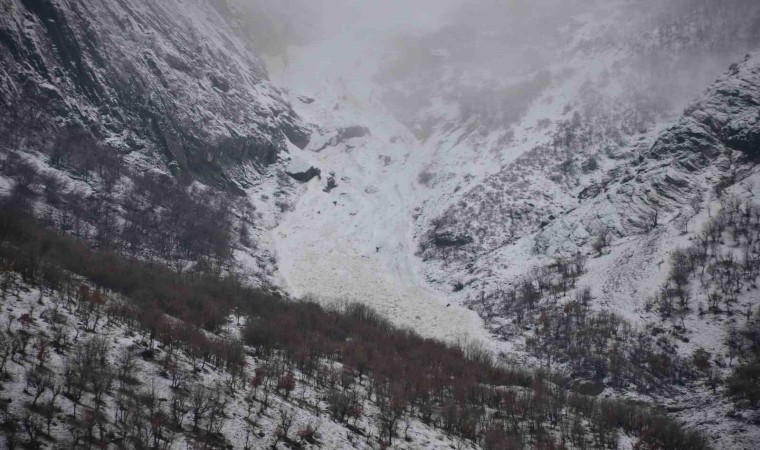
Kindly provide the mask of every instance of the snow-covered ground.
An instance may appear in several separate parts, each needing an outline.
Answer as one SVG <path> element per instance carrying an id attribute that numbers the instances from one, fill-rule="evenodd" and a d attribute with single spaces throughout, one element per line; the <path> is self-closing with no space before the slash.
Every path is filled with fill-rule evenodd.
<path id="1" fill-rule="evenodd" d="M 558 62 L 552 70 L 561 75 L 531 104 L 511 131 L 513 135 L 505 144 L 502 129 L 471 132 L 470 127 L 478 123 L 465 123 L 449 129 L 460 117 L 456 106 L 434 98 L 431 110 L 438 122 L 431 138 L 420 141 L 383 100 L 383 86 L 376 79 L 382 60 L 377 54 L 387 50 L 377 35 L 350 29 L 310 46 L 290 47 L 287 58 L 267 58 L 271 81 L 282 90 L 304 122 L 312 124 L 313 133 L 310 145 L 303 150 L 290 146 L 290 157 L 297 165 L 318 167 L 323 175 L 303 186 L 291 211 L 286 213 L 267 238 L 274 250 L 282 286 L 296 297 L 312 295 L 325 302 L 364 301 L 401 326 L 409 327 L 426 336 L 450 340 L 467 335 L 498 351 L 511 350 L 512 344 L 491 337 L 477 315 L 463 306 L 465 295 L 451 293 L 456 282 L 467 281 L 467 277 L 425 262 L 417 255 L 421 236 L 431 221 L 462 199 L 468 192 L 534 148 L 551 141 L 551 128 L 537 125 L 549 119 L 550 123 L 567 118 L 567 106 L 575 102 L 585 82 L 599 78 L 622 56 L 617 51 L 604 51 L 587 57 Z M 521 246 L 498 249 L 485 265 L 499 273 L 495 283 L 507 281 L 542 262 L 533 256 L 527 240 Z M 563 188 L 548 181 L 531 185 L 562 210 L 571 198 Z M 340 132 L 348 127 L 367 127 L 367 135 L 343 140 Z M 337 187 L 325 193 L 327 181 L 333 175 Z M 522 262 L 512 267 L 503 267 L 503 259 Z M 540 206 L 543 199 L 530 197 L 530 201 Z M 609 90 L 620 90 L 615 84 Z"/>
<path id="2" fill-rule="evenodd" d="M 368 61 L 357 58 L 366 48 L 363 42 L 341 47 L 330 41 L 315 47 L 293 49 L 289 56 L 290 64 L 281 71 L 273 71 L 271 77 L 276 84 L 288 89 L 292 102 L 307 123 L 319 124 L 309 146 L 304 151 L 291 147 L 291 158 L 301 159 L 321 170 L 322 176 L 307 183 L 293 208 L 271 233 L 283 285 L 296 297 L 313 296 L 324 302 L 357 301 L 366 302 L 399 325 L 410 328 L 425 336 L 451 341 L 466 338 L 487 342 L 481 321 L 475 313 L 447 300 L 446 296 L 428 286 L 421 277 L 415 253 L 413 218 L 427 188 L 418 182 L 418 174 L 422 171 L 430 156 L 405 127 L 382 105 L 371 80 L 373 70 Z M 339 130 L 354 126 L 368 127 L 368 135 L 339 141 Z M 337 186 L 325 193 L 327 180 L 333 175 Z M 310 96 L 315 102 L 308 104 L 299 100 L 299 96 Z M 341 37 L 340 43 L 352 42 Z"/>
<path id="3" fill-rule="evenodd" d="M 517 282 L 534 268 L 550 264 L 555 256 L 571 254 L 578 250 L 594 256 L 589 247 L 594 227 L 603 225 L 619 231 L 602 258 L 589 257 L 586 273 L 578 284 L 592 289 L 594 309 L 615 312 L 641 331 L 661 323 L 657 314 L 645 311 L 645 305 L 667 279 L 672 251 L 689 246 L 719 204 L 709 191 L 722 174 L 719 164 L 687 179 L 706 193 L 701 213 L 691 214 L 687 196 L 664 208 L 660 226 L 646 233 L 631 232 L 628 221 L 651 207 L 646 186 L 633 194 L 622 188 L 615 198 L 583 201 L 579 195 L 584 187 L 606 183 L 612 169 L 621 168 L 618 179 L 639 170 L 632 158 L 646 152 L 680 113 L 679 107 L 646 122 L 646 128 L 626 136 L 619 149 L 622 154 L 605 158 L 601 143 L 586 144 L 581 150 L 598 152 L 600 169 L 565 185 L 550 179 L 551 170 L 544 166 L 511 187 L 509 166 L 550 140 L 558 122 L 569 119 L 574 109 L 583 111 L 590 84 L 601 101 L 613 104 L 611 114 L 636 114 L 642 111 L 613 109 L 628 99 L 636 100 L 636 93 L 627 98 L 626 52 L 613 47 L 576 55 L 553 65 L 553 82 L 535 99 L 512 129 L 512 138 L 505 144 L 498 130 L 467 132 L 468 122 L 455 124 L 457 114 L 451 105 L 434 98 L 428 112 L 438 117 L 431 138 L 419 139 L 382 100 L 384 87 L 376 79 L 379 49 L 376 38 L 347 31 L 321 43 L 289 49 L 287 61 L 268 61 L 272 82 L 284 90 L 297 112 L 313 128 L 312 142 L 303 150 L 291 147 L 289 155 L 301 165 L 318 167 L 322 174 L 301 187 L 294 205 L 268 237 L 278 264 L 279 284 L 296 297 L 314 296 L 322 302 L 361 301 L 370 305 L 397 324 L 413 329 L 422 335 L 452 341 L 466 336 L 523 361 L 537 363 L 525 350 L 522 339 L 501 340 L 487 332 L 487 324 L 465 305 L 479 294 Z M 514 189 L 518 197 L 552 218 L 540 228 L 517 230 L 522 237 L 507 245 L 481 248 L 452 264 L 424 260 L 418 254 L 420 241 L 432 220 L 467 198 L 466 193 L 480 186 L 496 191 Z M 709 424 L 710 414 L 737 414 L 724 396 L 710 409 L 704 405 L 710 394 L 706 387 L 676 395 L 678 400 L 653 399 L 670 406 L 683 422 L 697 427 L 708 424 L 713 441 L 732 448 L 756 441 L 756 429 L 745 429 L 743 421 L 721 420 Z M 689 358 L 698 347 L 721 356 L 728 319 L 716 318 L 705 320 L 695 315 L 687 318 L 688 339 L 677 345 L 679 354 Z M 729 193 L 746 197 L 755 195 L 736 185 Z M 349 138 L 348 127 L 366 127 L 368 131 Z M 756 305 L 756 292 L 743 297 L 742 304 Z M 478 225 L 477 219 L 457 217 L 465 227 Z M 464 284 L 464 290 L 452 293 L 455 282 Z M 656 180 L 675 173 L 665 172 L 652 177 Z M 683 232 L 681 223 L 688 217 L 687 232 Z M 610 72 L 620 77 L 609 84 Z M 483 209 L 489 205 L 477 204 L 474 209 Z"/>
<path id="4" fill-rule="evenodd" d="M 171 401 L 177 394 L 201 387 L 221 394 L 225 404 L 221 430 L 225 444 L 234 449 L 291 448 L 299 441 L 298 432 L 310 426 L 317 430 L 315 443 L 301 442 L 298 448 L 311 449 L 378 449 L 375 414 L 378 408 L 369 401 L 363 406 L 366 417 L 349 426 L 330 419 L 325 393 L 310 378 L 296 372 L 296 387 L 287 399 L 273 389 L 266 408 L 262 406 L 263 393 L 254 394 L 247 382 L 230 387 L 230 374 L 223 369 L 206 364 L 201 365 L 182 350 L 166 346 L 161 341 L 149 342 L 148 336 L 117 320 L 101 317 L 96 332 L 84 331 L 82 316 L 74 302 L 67 302 L 62 292 L 43 292 L 22 282 L 13 273 L 3 272 L 0 277 L 14 276 L 15 281 L 0 303 L 0 342 L 5 346 L 16 345 L 19 337 L 27 336 L 24 352 L 13 352 L 6 362 L 5 374 L 0 381 L 0 402 L 10 416 L 20 420 L 31 416 L 40 442 L 50 444 L 52 448 L 81 448 L 86 441 L 84 425 L 97 411 L 107 418 L 105 426 L 112 442 L 124 439 L 126 429 L 134 424 L 128 418 L 141 413 L 141 406 L 131 405 L 126 398 L 138 394 L 142 400 L 157 396 L 157 409 L 163 420 L 168 420 Z M 98 404 L 88 389 L 77 405 L 65 393 L 73 381 L 66 382 L 63 376 L 66 363 L 74 360 L 74 348 L 95 339 L 102 340 L 106 348 L 106 365 L 115 371 L 124 355 L 130 354 L 134 359 L 133 381 L 124 383 L 115 377 Z M 447 435 L 414 419 L 410 419 L 406 431 L 401 430 L 391 449 L 417 449 L 480 448 L 476 445 Z M 192 431 L 192 413 L 188 408 L 182 415 L 184 425 L 177 429 L 157 420 L 153 424 L 162 428 L 161 447 L 166 449 L 205 448 L 224 448 L 200 444 L 203 433 Z M 37 366 L 51 381 L 39 397 L 35 409 L 31 407 L 34 391 L 27 383 L 27 373 Z M 281 412 L 288 414 L 294 420 L 288 434 L 292 444 L 275 443 Z M 172 360 L 183 374 L 180 388 L 173 388 L 164 361 Z M 249 378 L 266 362 L 246 355 L 245 374 Z M 50 404 L 54 406 L 49 432 L 43 417 L 29 412 Z M 231 316 L 222 336 L 236 336 L 243 326 Z M 8 430 L 4 429 L 0 436 L 0 448 L 10 448 Z M 26 439 L 25 422 L 16 433 L 16 444 Z M 51 400 L 54 386 L 61 387 L 64 393 Z M 55 350 L 51 335 L 65 345 Z M 79 445 L 72 445 L 74 435 L 78 437 Z M 203 412 L 201 424 L 205 423 L 207 412 Z M 246 348 L 247 355 L 253 354 L 253 349 Z M 108 298 L 109 303 L 120 299 Z"/>
<path id="5" fill-rule="evenodd" d="M 528 109 L 509 146 L 499 142 L 503 130 L 482 134 L 461 129 L 450 132 L 440 123 L 432 139 L 420 141 L 383 101 L 383 86 L 376 81 L 384 43 L 376 34 L 351 28 L 317 44 L 289 49 L 287 58 L 266 58 L 272 82 L 284 90 L 298 114 L 314 128 L 311 142 L 304 151 L 291 146 L 290 157 L 301 165 L 313 165 L 321 170 L 321 179 L 312 179 L 303 189 L 295 205 L 269 236 L 276 255 L 282 285 L 296 297 L 311 295 L 327 303 L 346 300 L 366 302 L 401 326 L 409 327 L 426 336 L 449 340 L 467 337 L 481 341 L 494 350 L 508 350 L 511 344 L 490 337 L 476 314 L 460 305 L 461 297 L 450 295 L 456 280 L 435 284 L 429 283 L 430 267 L 425 267 L 417 254 L 420 229 L 478 182 L 549 138 L 547 131 L 533 129 L 539 120 L 561 115 L 563 106 L 574 96 L 590 72 L 599 73 L 605 64 L 580 71 L 554 88 Z M 367 127 L 367 135 L 341 141 L 340 130 L 351 126 Z M 456 106 L 441 103 L 434 107 L 437 115 L 457 118 Z M 331 173 L 338 185 L 334 190 L 323 192 Z"/>

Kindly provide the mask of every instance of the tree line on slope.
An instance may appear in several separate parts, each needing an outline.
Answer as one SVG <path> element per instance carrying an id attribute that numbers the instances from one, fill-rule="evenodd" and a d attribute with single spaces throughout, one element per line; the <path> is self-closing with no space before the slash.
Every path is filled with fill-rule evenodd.
<path id="1" fill-rule="evenodd" d="M 644 393 L 667 391 L 673 385 L 684 385 L 703 379 L 714 391 L 723 383 L 739 406 L 756 406 L 760 401 L 760 350 L 757 314 L 753 314 L 751 305 L 740 306 L 743 296 L 757 289 L 757 279 L 760 274 L 760 209 L 749 199 L 720 195 L 721 204 L 697 234 L 690 247 L 676 249 L 671 255 L 667 280 L 654 296 L 645 301 L 644 311 L 658 313 L 663 321 L 671 322 L 671 331 L 656 325 L 648 331 L 636 329 L 622 317 L 611 312 L 591 310 L 593 294 L 588 288 L 576 289 L 576 281 L 585 270 L 584 257 L 559 258 L 552 264 L 534 269 L 528 276 L 509 287 L 482 294 L 470 301 L 471 306 L 493 324 L 497 333 L 513 337 L 527 329 L 526 349 L 548 365 L 561 365 L 570 369 L 574 377 L 583 377 L 619 389 L 631 386 Z M 726 337 L 727 354 L 712 354 L 698 347 L 691 355 L 679 355 L 673 337 L 688 342 L 685 319 L 695 315 L 700 317 L 725 315 L 730 321 Z M 699 195 L 690 202 L 694 215 L 702 213 L 704 199 Z M 601 255 L 608 244 L 606 238 L 601 238 L 604 242 L 595 242 L 591 245 Z M 732 366 L 737 361 L 724 381 L 719 369 Z M 746 324 L 738 328 L 733 324 L 736 317 L 746 320 Z M 499 317 L 511 317 L 512 321 L 497 323 Z M 751 193 L 751 185 L 745 185 L 746 192 Z"/>
<path id="2" fill-rule="evenodd" d="M 74 183 L 52 171 L 43 170 L 18 153 L 8 152 L 0 161 L 0 173 L 13 180 L 13 196 L 16 201 L 35 205 L 37 217 L 51 227 L 57 228 L 100 249 L 110 249 L 128 256 L 169 261 L 227 261 L 233 240 L 232 196 L 220 195 L 213 189 L 190 184 L 188 180 L 176 180 L 167 175 L 146 171 L 140 173 L 133 167 L 124 162 L 124 158 L 116 149 L 98 142 L 84 131 L 73 129 L 60 132 L 47 162 L 50 166 L 67 175 Z"/>
<path id="3" fill-rule="evenodd" d="M 647 302 L 647 309 L 657 311 L 663 321 L 672 321 L 674 330 L 682 333 L 686 331 L 685 319 L 693 314 L 732 317 L 736 315 L 745 317 L 746 323 L 743 327 L 730 326 L 726 338 L 728 364 L 732 365 L 735 358 L 739 361 L 726 381 L 729 393 L 747 407 L 760 404 L 760 373 L 760 332 L 757 314 L 753 317 L 752 306 L 740 307 L 742 296 L 757 289 L 757 280 L 760 275 L 760 208 L 749 199 L 743 200 L 735 196 L 722 196 L 720 208 L 716 214 L 708 220 L 690 247 L 677 249 L 671 254 L 668 278 L 657 294 Z M 717 366 L 725 367 L 725 356 L 704 354 L 704 366 L 710 368 L 712 358 Z M 695 203 L 695 213 L 699 212 L 701 207 Z"/>
<path id="4" fill-rule="evenodd" d="M 562 366 L 569 368 L 574 378 L 583 378 L 617 388 L 632 386 L 644 393 L 663 392 L 672 384 L 682 385 L 696 378 L 700 374 L 690 361 L 679 357 L 671 341 L 664 335 L 654 336 L 634 328 L 623 317 L 608 311 L 597 311 L 592 308 L 593 294 L 589 288 L 578 288 L 577 281 L 586 271 L 585 255 L 577 254 L 570 258 L 558 258 L 548 266 L 535 268 L 524 278 L 505 288 L 486 293 L 470 301 L 470 305 L 487 320 L 495 324 L 499 317 L 509 317 L 513 320 L 495 325 L 495 332 L 505 337 L 514 337 L 528 329 L 531 331 L 526 340 L 526 349 L 546 364 L 547 368 Z"/>
<path id="5" fill-rule="evenodd" d="M 381 444 L 391 445 L 405 419 L 412 416 L 449 434 L 479 443 L 488 449 L 533 448 L 615 448 L 620 429 L 637 436 L 642 447 L 706 449 L 705 441 L 699 434 L 680 428 L 674 421 L 655 411 L 625 402 L 591 398 L 562 389 L 544 376 L 499 366 L 481 351 L 446 345 L 396 328 L 364 306 L 353 305 L 341 310 L 327 310 L 312 302 L 288 302 L 271 294 L 244 286 L 236 277 L 212 270 L 177 273 L 163 265 L 127 258 L 113 251 L 96 251 L 67 235 L 47 230 L 21 208 L 5 199 L 0 212 L 0 258 L 7 269 L 4 280 L 16 273 L 26 282 L 78 303 L 85 328 L 97 329 L 99 320 L 117 320 L 144 334 L 149 342 L 180 349 L 198 364 L 209 364 L 227 372 L 231 381 L 228 392 L 249 391 L 265 385 L 285 395 L 297 381 L 292 373 L 297 372 L 328 389 L 329 414 L 337 421 L 350 421 L 362 413 L 361 405 L 368 401 L 380 411 L 370 420 L 377 425 Z M 218 332 L 232 313 L 247 317 L 241 340 L 217 337 L 207 332 Z M 244 345 L 248 345 L 262 362 L 253 375 L 243 363 Z M 326 368 L 340 366 L 347 379 L 336 383 Z M 18 333 L 7 334 L 12 342 L 24 338 Z M 103 297 L 118 296 L 124 300 L 103 302 Z M 96 387 L 85 384 L 85 390 L 95 395 Z M 257 402 L 265 402 L 263 395 L 254 394 Z M 80 276 L 93 286 L 89 291 Z M 11 294 L 3 287 L 3 296 Z"/>

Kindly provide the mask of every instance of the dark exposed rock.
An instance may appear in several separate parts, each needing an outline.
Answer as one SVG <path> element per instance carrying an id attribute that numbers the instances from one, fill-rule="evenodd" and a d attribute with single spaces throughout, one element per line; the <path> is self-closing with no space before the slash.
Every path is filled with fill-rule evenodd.
<path id="1" fill-rule="evenodd" d="M 348 140 L 366 136 L 370 134 L 370 130 L 366 127 L 356 125 L 347 127 L 339 128 L 335 136 L 332 137 L 329 141 L 325 143 L 319 148 L 314 151 L 319 152 L 330 146 L 336 146 Z"/>
<path id="2" fill-rule="evenodd" d="M 350 127 L 340 128 L 338 131 L 337 137 L 339 142 L 342 142 L 350 139 L 363 137 L 370 135 L 370 130 L 366 127 L 355 125 Z"/>
<path id="3" fill-rule="evenodd" d="M 323 190 L 324 192 L 328 193 L 330 192 L 338 186 L 336 181 L 334 175 L 331 174 L 328 178 L 327 180 L 327 184 Z"/>
<path id="4" fill-rule="evenodd" d="M 301 149 L 305 149 L 309 143 L 311 137 L 308 131 L 298 120 L 297 116 L 293 112 L 293 117 L 286 118 L 281 121 L 280 128 L 289 141 Z"/>
<path id="5" fill-rule="evenodd" d="M 473 242 L 473 238 L 469 236 L 465 235 L 456 235 L 448 233 L 441 233 L 433 236 L 432 242 L 435 246 L 440 248 L 445 247 L 461 247 L 469 244 Z"/>
<path id="6" fill-rule="evenodd" d="M 603 184 L 597 183 L 590 185 L 585 188 L 578 194 L 578 198 L 582 200 L 584 199 L 593 198 L 597 196 L 604 191 L 606 186 Z"/>
<path id="7" fill-rule="evenodd" d="M 676 178 L 670 175 L 666 175 L 664 179 L 665 181 L 666 182 L 677 187 L 682 188 L 688 187 L 689 184 L 687 180 Z"/>
<path id="8" fill-rule="evenodd" d="M 229 81 L 223 77 L 212 73 L 209 77 L 211 81 L 213 87 L 223 92 L 228 92 L 231 88 Z"/>
<path id="9" fill-rule="evenodd" d="M 758 122 L 758 116 L 756 115 L 751 122 L 746 122 L 742 124 L 736 124 L 732 123 L 722 130 L 722 136 L 727 146 L 745 153 L 750 158 L 755 161 L 760 160 L 760 125 Z"/>
<path id="10" fill-rule="evenodd" d="M 302 149 L 309 143 L 309 131 L 269 81 L 263 65 L 253 49 L 246 47 L 247 38 L 224 1 L 185 4 L 176 0 L 149 2 L 138 0 L 103 1 L 0 0 L 0 49 L 0 66 L 3 70 L 0 86 L 0 101 L 8 113 L 0 117 L 0 134 L 18 125 L 16 117 L 32 105 L 36 129 L 26 144 L 46 153 L 59 129 L 72 127 L 85 130 L 99 140 L 106 140 L 118 150 L 159 156 L 173 172 L 190 175 L 208 184 L 230 185 L 231 175 L 240 164 L 251 163 L 260 170 L 273 163 L 286 147 L 285 137 Z M 196 8 L 208 19 L 203 22 L 188 21 L 186 8 Z M 162 45 L 156 47 L 145 35 L 162 36 Z"/>
<path id="11" fill-rule="evenodd" d="M 321 170 L 312 166 L 305 171 L 299 172 L 287 172 L 288 175 L 294 179 L 301 182 L 307 182 L 316 177 L 321 175 Z"/>
<path id="12" fill-rule="evenodd" d="M 677 155 L 679 162 L 684 169 L 691 171 L 702 169 L 727 148 L 740 151 L 756 161 L 760 156 L 760 86 L 760 65 L 755 57 L 735 65 L 699 100 L 686 109 L 684 116 L 679 122 L 661 135 L 647 155 L 658 160 Z"/>

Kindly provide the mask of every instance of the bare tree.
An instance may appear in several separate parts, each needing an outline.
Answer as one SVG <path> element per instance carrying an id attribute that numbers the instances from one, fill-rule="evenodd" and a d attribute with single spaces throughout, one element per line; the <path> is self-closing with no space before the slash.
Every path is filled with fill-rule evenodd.
<path id="1" fill-rule="evenodd" d="M 54 386 L 52 375 L 48 370 L 39 366 L 34 366 L 26 372 L 26 384 L 28 389 L 31 389 L 33 396 L 32 406 L 35 406 L 38 400 L 42 394 Z"/>
<path id="2" fill-rule="evenodd" d="M 279 442 L 284 441 L 288 439 L 288 434 L 293 424 L 294 420 L 294 416 L 293 412 L 285 408 L 281 408 L 278 412 L 278 420 L 276 429 L 274 434 L 275 438 L 272 447 L 274 450 Z"/>

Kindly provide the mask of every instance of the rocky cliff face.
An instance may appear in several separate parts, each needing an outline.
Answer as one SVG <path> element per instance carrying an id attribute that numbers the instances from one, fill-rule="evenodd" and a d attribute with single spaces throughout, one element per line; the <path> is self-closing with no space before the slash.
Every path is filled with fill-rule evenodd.
<path id="1" fill-rule="evenodd" d="M 470 156 L 490 147 L 495 163 L 478 172 L 470 170 L 447 186 L 454 189 L 453 201 L 446 200 L 426 212 L 428 218 L 418 234 L 419 254 L 435 266 L 428 277 L 437 281 L 450 279 L 451 267 L 467 278 L 478 259 L 505 250 L 519 242 L 537 237 L 531 249 L 542 255 L 586 245 L 598 228 L 611 228 L 623 237 L 647 230 L 655 214 L 673 212 L 711 182 L 692 180 L 696 170 L 723 164 L 715 159 L 729 148 L 755 158 L 758 140 L 750 129 L 756 121 L 756 99 L 749 93 L 755 91 L 749 61 L 735 65 L 700 101 L 689 106 L 682 121 L 679 117 L 688 97 L 690 102 L 723 71 L 760 41 L 753 25 L 725 19 L 726 10 L 719 14 L 713 5 L 704 5 L 687 15 L 680 6 L 677 13 L 659 14 L 613 32 L 604 21 L 593 21 L 567 34 L 578 39 L 566 52 L 574 57 L 547 67 L 547 79 L 516 123 L 500 122 L 493 130 L 509 130 L 505 135 L 472 133 L 464 142 Z M 612 199 L 603 214 L 589 213 L 587 221 L 566 223 L 564 217 L 578 217 L 589 199 L 605 194 Z M 463 236 L 458 246 L 437 245 L 438 236 Z M 436 182 L 443 183 L 447 173 L 441 173 Z M 472 145 L 472 139 L 482 139 L 482 145 Z M 670 165 L 670 159 L 677 153 L 677 161 Z M 716 62 L 722 65 L 711 73 Z M 502 104 L 519 105 L 515 100 Z M 724 40 L 726 33 L 736 36 Z M 442 170 L 455 171 L 439 164 Z M 626 22 L 616 19 L 608 23 Z"/>
<path id="2" fill-rule="evenodd" d="M 495 260 L 514 261 L 529 254 L 538 259 L 560 255 L 568 255 L 580 251 L 594 254 L 592 247 L 602 231 L 611 242 L 620 241 L 636 246 L 650 238 L 657 239 L 668 233 L 677 235 L 686 229 L 699 231 L 701 224 L 694 211 L 719 199 L 724 191 L 737 187 L 754 173 L 752 161 L 757 158 L 760 108 L 760 59 L 756 55 L 734 65 L 698 99 L 685 109 L 683 116 L 654 137 L 646 148 L 647 141 L 629 143 L 628 151 L 636 156 L 611 168 L 602 176 L 575 190 L 574 204 L 567 205 L 562 212 L 535 217 L 533 229 L 523 230 L 522 234 L 516 233 L 513 239 L 504 238 L 506 244 L 495 248 L 471 265 L 471 273 L 493 265 Z M 535 202 L 551 211 L 564 208 L 554 202 Z M 654 258 L 664 259 L 670 249 L 667 245 L 657 250 Z"/>
<path id="3" fill-rule="evenodd" d="M 263 64 L 246 38 L 246 30 L 235 19 L 236 11 L 224 1 L 171 1 L 123 0 L 105 2 L 86 0 L 1 0 L 0 8 L 0 101 L 9 113 L 2 120 L 3 133 L 10 141 L 16 136 L 28 146 L 50 152 L 63 129 L 84 129 L 124 154 L 132 152 L 164 165 L 176 174 L 190 175 L 206 183 L 226 185 L 243 184 L 247 181 L 231 173 L 241 165 L 250 163 L 259 169 L 274 162 L 288 140 L 302 147 L 308 142 L 308 135 L 297 116 L 270 83 Z"/>
<path id="4" fill-rule="evenodd" d="M 760 128 L 757 118 L 760 113 L 760 58 L 747 56 L 743 62 L 734 65 L 694 103 L 687 107 L 682 118 L 658 136 L 653 145 L 625 170 L 634 178 L 610 185 L 608 198 L 615 204 L 625 223 L 639 226 L 620 228 L 621 234 L 631 234 L 656 224 L 643 223 L 646 217 L 653 217 L 658 208 L 668 220 L 659 219 L 660 224 L 675 219 L 682 214 L 681 209 L 700 193 L 709 190 L 719 192 L 741 181 L 752 168 L 746 163 L 756 159 L 760 150 L 758 135 Z M 621 196 L 624 192 L 636 208 L 622 207 Z"/>
<path id="5" fill-rule="evenodd" d="M 668 358 L 692 358 L 695 353 L 708 351 L 716 379 L 725 379 L 731 372 L 731 330 L 744 320 L 731 316 L 742 310 L 747 321 L 758 307 L 757 285 L 752 274 L 744 275 L 749 282 L 721 290 L 719 286 L 731 267 L 752 268 L 755 249 L 752 227 L 760 176 L 757 166 L 760 100 L 760 57 L 753 55 L 734 65 L 685 110 L 680 118 L 652 138 L 651 143 L 633 145 L 636 156 L 607 171 L 603 178 L 583 187 L 572 206 L 504 245 L 471 260 L 459 274 L 469 303 L 493 329 L 519 348 L 523 341 L 529 357 L 543 358 L 534 345 L 534 333 L 557 308 L 557 300 L 539 303 L 537 317 L 527 327 L 519 314 L 520 295 L 504 295 L 525 279 L 547 287 L 545 275 L 557 273 L 563 259 L 584 258 L 588 265 L 576 285 L 588 289 L 590 305 L 602 314 L 613 314 L 646 336 L 657 336 L 659 348 L 669 348 Z M 731 414 L 735 408 L 726 390 L 711 390 L 695 385 L 675 396 L 666 393 L 658 402 L 669 405 L 683 423 L 704 427 L 717 448 L 751 448 L 758 440 L 753 412 Z M 682 254 L 695 254 L 699 245 L 711 245 L 707 264 L 692 278 L 686 277 L 682 308 L 675 313 L 667 309 L 667 297 L 675 290 Z M 572 302 L 561 290 L 556 294 L 564 316 Z M 724 307 L 710 307 L 709 299 L 730 298 Z M 698 406 L 701 398 L 710 398 L 710 407 Z M 570 351 L 560 355 L 575 364 Z M 577 342 L 577 338 L 562 338 L 566 342 Z"/>
<path id="6" fill-rule="evenodd" d="M 757 120 L 760 109 L 760 70 L 757 59 L 748 56 L 742 64 L 733 64 L 728 73 L 709 89 L 705 96 L 688 108 L 680 122 L 664 133 L 650 151 L 648 156 L 660 160 L 674 155 L 689 167 L 699 167 L 699 160 L 704 161 L 728 149 L 738 150 L 751 159 L 756 159 L 760 153 L 760 125 Z M 692 163 L 686 163 L 687 158 Z"/>

